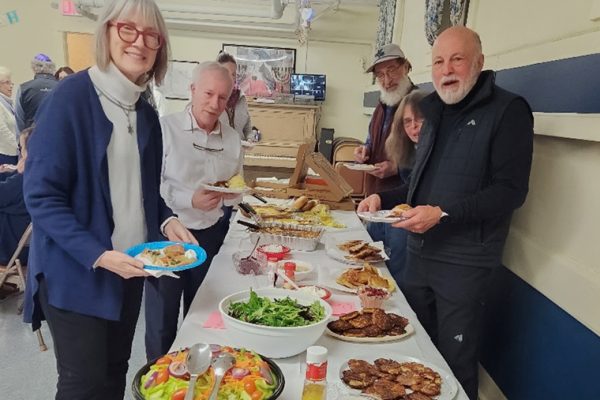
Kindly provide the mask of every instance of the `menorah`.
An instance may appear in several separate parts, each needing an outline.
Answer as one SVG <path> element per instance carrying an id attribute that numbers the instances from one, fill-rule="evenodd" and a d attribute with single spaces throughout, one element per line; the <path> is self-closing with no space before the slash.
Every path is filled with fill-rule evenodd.
<path id="1" fill-rule="evenodd" d="M 293 68 L 288 66 L 275 66 L 271 68 L 271 69 L 276 80 L 276 91 L 283 93 L 289 93 L 289 84 L 291 75 L 293 72 Z"/>

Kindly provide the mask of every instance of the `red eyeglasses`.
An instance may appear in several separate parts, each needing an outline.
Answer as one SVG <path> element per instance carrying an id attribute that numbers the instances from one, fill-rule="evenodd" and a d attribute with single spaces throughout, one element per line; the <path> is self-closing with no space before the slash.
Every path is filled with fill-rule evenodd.
<path id="1" fill-rule="evenodd" d="M 139 30 L 130 23 L 122 22 L 111 23 L 107 25 L 116 27 L 119 38 L 123 41 L 130 44 L 135 43 L 140 35 L 142 35 L 144 46 L 152 50 L 157 50 L 162 47 L 164 40 L 161 34 L 152 30 Z"/>

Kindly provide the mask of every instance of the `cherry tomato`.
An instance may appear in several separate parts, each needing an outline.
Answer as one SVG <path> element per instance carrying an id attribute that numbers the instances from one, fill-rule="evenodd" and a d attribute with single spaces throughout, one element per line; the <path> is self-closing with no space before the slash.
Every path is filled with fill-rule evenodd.
<path id="1" fill-rule="evenodd" d="M 262 400 L 263 398 L 263 394 L 260 390 L 256 390 L 255 392 L 251 394 L 251 399 L 254 400 Z"/>
<path id="2" fill-rule="evenodd" d="M 178 390 L 172 395 L 171 400 L 184 400 L 187 390 L 187 388 L 183 388 Z"/>
<path id="3" fill-rule="evenodd" d="M 165 370 L 160 371 L 157 376 L 156 379 L 156 383 L 159 384 L 166 382 L 169 378 L 170 375 L 168 369 L 163 369 Z"/>
<path id="4" fill-rule="evenodd" d="M 255 393 L 257 389 L 255 384 L 254 380 L 245 380 L 244 385 L 244 391 L 245 389 L 246 393 L 251 394 Z"/>
<path id="5" fill-rule="evenodd" d="M 163 356 L 156 361 L 155 365 L 168 365 L 170 364 L 172 360 L 171 357 L 167 356 Z"/>

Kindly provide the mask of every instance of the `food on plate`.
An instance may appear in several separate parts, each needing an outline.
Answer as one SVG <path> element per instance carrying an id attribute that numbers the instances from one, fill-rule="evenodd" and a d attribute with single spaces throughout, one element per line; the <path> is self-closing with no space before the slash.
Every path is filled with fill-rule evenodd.
<path id="1" fill-rule="evenodd" d="M 280 253 L 284 251 L 284 246 L 277 244 L 267 244 L 269 245 L 262 246 L 261 249 L 263 252 L 268 253 Z"/>
<path id="2" fill-rule="evenodd" d="M 304 206 L 309 202 L 309 198 L 306 196 L 300 196 L 295 200 L 290 208 L 291 210 L 296 211 L 301 211 Z"/>
<path id="3" fill-rule="evenodd" d="M 260 325 L 276 327 L 289 327 L 309 325 L 323 320 L 325 313 L 325 309 L 318 300 L 307 306 L 299 304 L 296 300 L 289 297 L 272 299 L 268 297 L 259 296 L 256 292 L 250 289 L 250 298 L 246 301 L 233 302 L 229 304 L 228 315 L 239 320 L 250 323 Z"/>
<path id="4" fill-rule="evenodd" d="M 285 236 L 311 239 L 318 238 L 322 232 L 318 230 L 312 230 L 298 229 L 288 228 L 277 226 L 264 226 L 259 229 L 259 232 Z"/>
<path id="5" fill-rule="evenodd" d="M 336 280 L 337 283 L 346 287 L 353 289 L 357 289 L 366 285 L 377 288 L 383 288 L 391 292 L 395 290 L 395 285 L 393 279 L 388 278 L 381 276 L 378 270 L 366 262 L 362 268 L 350 268 L 345 270 Z"/>
<path id="6" fill-rule="evenodd" d="M 397 205 L 393 208 L 392 209 L 389 215 L 391 217 L 401 217 L 404 212 L 409 210 L 413 208 L 410 205 L 406 204 L 401 204 Z"/>
<path id="7" fill-rule="evenodd" d="M 433 399 L 441 393 L 442 377 L 435 371 L 418 362 L 399 362 L 391 359 L 379 358 L 372 364 L 364 360 L 350 359 L 347 363 L 349 368 L 342 371 L 342 379 L 347 385 L 364 393 L 374 395 L 384 400 L 409 399 L 420 399 L 429 400 Z"/>
<path id="8" fill-rule="evenodd" d="M 361 240 L 350 240 L 337 245 L 339 249 L 348 254 L 343 257 L 347 259 L 353 261 L 377 262 L 385 260 L 381 254 L 382 249 L 374 246 L 365 241 Z"/>
<path id="9" fill-rule="evenodd" d="M 144 249 L 142 252 L 135 256 L 135 258 L 141 261 L 146 265 L 166 267 L 176 267 L 191 264 L 197 260 L 197 256 L 194 250 L 185 250 L 183 246 L 179 244 L 173 244 L 160 249 Z"/>
<path id="10" fill-rule="evenodd" d="M 246 188 L 246 185 L 244 179 L 241 175 L 235 175 L 228 180 L 218 181 L 212 184 L 212 186 L 227 188 L 232 189 L 242 189 Z"/>
<path id="11" fill-rule="evenodd" d="M 234 175 L 234 176 L 230 178 L 227 182 L 227 187 L 233 189 L 244 189 L 246 186 L 244 179 L 241 175 Z"/>
<path id="12" fill-rule="evenodd" d="M 331 295 L 331 292 L 324 288 L 318 286 L 312 285 L 308 285 L 306 286 L 300 286 L 300 287 L 299 291 L 305 293 L 310 294 L 310 295 L 322 298 L 323 300 L 327 300 Z"/>
<path id="13" fill-rule="evenodd" d="M 233 355 L 235 359 L 235 365 L 225 374 L 218 392 L 218 399 L 265 399 L 270 397 L 279 383 L 277 377 L 272 371 L 268 363 L 255 353 L 244 349 L 234 349 L 226 346 L 210 345 L 214 355 L 223 352 L 227 352 Z M 139 383 L 139 390 L 145 400 L 162 400 L 183 399 L 188 388 L 190 377 L 186 366 L 187 348 L 166 355 L 158 359 L 142 377 Z M 195 399 L 207 399 L 215 380 L 213 371 L 211 367 L 206 373 L 198 377 L 195 387 Z"/>
<path id="14" fill-rule="evenodd" d="M 331 214 L 329 206 L 325 204 L 321 204 L 316 200 L 310 200 L 299 210 L 294 208 L 293 206 L 289 207 L 279 206 L 270 204 L 260 205 L 254 205 L 253 207 L 262 220 L 266 222 L 271 222 L 275 221 L 281 223 L 303 225 L 318 225 L 336 228 L 344 228 L 344 225 L 336 221 Z"/>
<path id="15" fill-rule="evenodd" d="M 374 287 L 368 286 L 363 286 L 358 289 L 358 294 L 361 304 L 363 308 L 382 308 L 383 302 L 388 299 L 390 295 L 388 290 L 381 288 Z"/>
<path id="16" fill-rule="evenodd" d="M 336 334 L 349 337 L 375 337 L 398 336 L 404 335 L 409 321 L 405 318 L 393 313 L 387 313 L 379 308 L 365 308 L 360 311 L 354 311 L 340 316 L 338 320 L 329 322 L 327 326 L 329 330 Z"/>

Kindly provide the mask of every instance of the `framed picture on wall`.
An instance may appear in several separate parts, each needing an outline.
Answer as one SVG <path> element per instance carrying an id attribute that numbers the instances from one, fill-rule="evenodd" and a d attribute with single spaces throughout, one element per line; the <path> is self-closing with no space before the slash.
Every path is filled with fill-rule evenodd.
<path id="1" fill-rule="evenodd" d="M 246 96 L 251 97 L 272 97 L 281 93 L 290 93 L 290 77 L 295 71 L 295 62 L 296 50 L 291 48 L 265 47 L 230 44 L 223 44 L 222 48 L 224 52 L 231 54 L 237 61 L 237 84 Z"/>
<path id="2" fill-rule="evenodd" d="M 192 82 L 192 75 L 194 68 L 200 63 L 193 61 L 188 61 L 170 60 L 168 63 L 168 69 L 163 84 L 159 87 L 159 91 L 168 99 L 190 100 L 190 86 Z"/>

